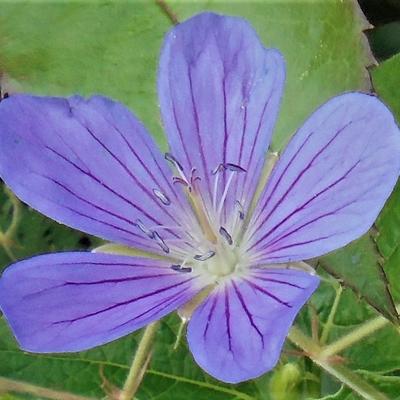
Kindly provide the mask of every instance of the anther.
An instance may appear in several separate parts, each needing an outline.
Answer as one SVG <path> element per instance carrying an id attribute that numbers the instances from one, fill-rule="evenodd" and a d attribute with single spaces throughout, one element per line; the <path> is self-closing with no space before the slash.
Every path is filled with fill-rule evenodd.
<path id="1" fill-rule="evenodd" d="M 183 179 L 179 177 L 174 176 L 173 178 L 172 176 L 173 182 L 174 184 L 178 183 L 183 185 L 183 186 L 187 187 L 189 186 L 187 182 Z"/>
<path id="2" fill-rule="evenodd" d="M 200 261 L 205 261 L 213 257 L 216 253 L 213 251 L 211 250 L 206 253 L 201 255 L 195 255 L 194 258 L 195 260 Z"/>
<path id="3" fill-rule="evenodd" d="M 179 161 L 170 153 L 165 153 L 165 159 L 170 162 L 178 169 L 182 172 L 183 172 L 183 168 Z"/>
<path id="4" fill-rule="evenodd" d="M 178 264 L 172 264 L 170 268 L 175 271 L 180 272 L 188 273 L 192 272 L 192 268 L 188 267 L 184 267 Z"/>
<path id="5" fill-rule="evenodd" d="M 152 189 L 153 192 L 156 197 L 165 205 L 170 205 L 171 203 L 170 199 L 163 193 L 160 190 L 156 189 Z"/>
<path id="6" fill-rule="evenodd" d="M 222 226 L 221 226 L 219 230 L 220 235 L 226 240 L 229 245 L 231 245 L 233 244 L 233 240 L 231 236 L 227 230 Z"/>
<path id="7" fill-rule="evenodd" d="M 154 239 L 155 235 L 155 232 L 152 231 L 145 227 L 145 226 L 141 220 L 139 219 L 137 219 L 135 223 L 138 228 L 151 239 Z"/>
<path id="8" fill-rule="evenodd" d="M 246 172 L 246 169 L 236 164 L 230 163 L 226 163 L 225 165 L 224 163 L 224 168 L 234 172 Z"/>
<path id="9" fill-rule="evenodd" d="M 201 178 L 197 175 L 196 174 L 197 170 L 196 168 L 192 168 L 191 173 L 190 183 L 193 188 L 196 181 L 201 181 Z"/>
<path id="10" fill-rule="evenodd" d="M 243 220 L 245 216 L 242 204 L 237 200 L 235 200 L 235 205 L 237 209 L 239 214 L 239 218 L 242 220 Z"/>
<path id="11" fill-rule="evenodd" d="M 223 171 L 224 170 L 224 166 L 222 163 L 220 164 L 215 168 L 211 171 L 212 175 L 214 175 L 218 173 Z"/>
<path id="12" fill-rule="evenodd" d="M 164 252 L 168 254 L 170 251 L 170 249 L 169 248 L 161 237 L 157 232 L 153 232 L 154 238 L 157 243 L 161 248 Z"/>

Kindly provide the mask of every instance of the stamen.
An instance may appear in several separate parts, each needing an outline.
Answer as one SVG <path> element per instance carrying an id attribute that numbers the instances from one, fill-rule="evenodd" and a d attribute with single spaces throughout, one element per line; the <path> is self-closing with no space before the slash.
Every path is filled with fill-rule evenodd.
<path id="1" fill-rule="evenodd" d="M 236 164 L 231 163 L 228 163 L 224 164 L 224 167 L 229 170 L 235 172 L 240 172 L 238 173 L 244 172 L 248 172 L 244 168 Z"/>
<path id="2" fill-rule="evenodd" d="M 185 231 L 185 228 L 179 225 L 154 225 L 149 228 L 151 230 L 159 229 L 168 230 L 174 230 Z M 186 233 L 188 233 L 187 231 Z"/>
<path id="3" fill-rule="evenodd" d="M 222 196 L 219 204 L 218 211 L 218 218 L 220 218 L 220 217 L 224 202 L 225 202 L 229 188 L 233 179 L 235 173 L 232 170 L 231 172 L 226 185 Z"/>
<path id="4" fill-rule="evenodd" d="M 206 253 L 201 255 L 195 255 L 194 258 L 195 260 L 200 261 L 205 261 L 211 258 L 216 255 L 215 251 L 214 251 L 211 250 Z"/>
<path id="5" fill-rule="evenodd" d="M 239 216 L 240 219 L 243 220 L 245 216 L 243 207 L 241 203 L 237 200 L 235 200 L 235 205 L 237 209 Z"/>
<path id="6" fill-rule="evenodd" d="M 233 244 L 233 240 L 231 236 L 227 230 L 222 226 L 221 226 L 219 230 L 219 232 L 224 239 L 226 240 L 229 245 L 231 245 Z"/>
<path id="7" fill-rule="evenodd" d="M 197 170 L 196 168 L 192 168 L 190 182 L 193 189 L 196 182 L 197 181 L 201 181 L 201 178 L 200 177 L 195 175 L 195 174 Z"/>
<path id="8" fill-rule="evenodd" d="M 178 264 L 172 264 L 170 268 L 175 271 L 179 272 L 188 273 L 192 272 L 192 268 L 188 267 L 184 267 Z"/>
<path id="9" fill-rule="evenodd" d="M 224 170 L 224 166 L 221 162 L 215 169 L 211 171 L 212 175 L 216 175 L 219 171 L 220 172 Z"/>
<path id="10" fill-rule="evenodd" d="M 170 162 L 181 172 L 183 172 L 183 168 L 181 164 L 179 162 L 172 154 L 167 152 L 166 154 L 165 152 L 165 159 Z"/>
<path id="11" fill-rule="evenodd" d="M 217 195 L 217 191 L 219 180 L 219 173 L 224 170 L 224 168 L 223 164 L 219 164 L 212 172 L 213 175 L 215 175 L 213 193 L 213 207 L 215 211 L 216 209 L 216 205 L 217 199 L 216 201 Z"/>
<path id="12" fill-rule="evenodd" d="M 169 248 L 161 237 L 157 232 L 153 232 L 154 236 L 154 238 L 157 243 L 161 248 L 164 252 L 168 254 L 170 251 L 170 249 Z"/>
<path id="13" fill-rule="evenodd" d="M 174 184 L 178 183 L 184 185 L 182 186 L 188 187 L 189 185 L 187 181 L 179 177 L 174 176 L 172 179 Z"/>
<path id="14" fill-rule="evenodd" d="M 154 239 L 155 237 L 155 232 L 145 227 L 145 226 L 141 220 L 139 219 L 138 218 L 135 222 L 136 226 L 145 234 L 151 239 Z"/>
<path id="15" fill-rule="evenodd" d="M 234 174 L 235 173 L 239 173 L 246 172 L 246 170 L 240 166 L 232 163 L 226 163 L 225 165 L 224 163 L 224 168 L 230 170 L 231 172 L 230 176 L 229 177 L 225 188 L 219 204 L 218 211 L 218 218 L 221 218 L 220 217 L 224 202 L 225 202 L 229 188 L 231 184 Z"/>
<path id="16" fill-rule="evenodd" d="M 160 190 L 156 189 L 152 189 L 153 192 L 156 197 L 165 205 L 170 205 L 171 203 L 170 199 L 163 193 Z"/>

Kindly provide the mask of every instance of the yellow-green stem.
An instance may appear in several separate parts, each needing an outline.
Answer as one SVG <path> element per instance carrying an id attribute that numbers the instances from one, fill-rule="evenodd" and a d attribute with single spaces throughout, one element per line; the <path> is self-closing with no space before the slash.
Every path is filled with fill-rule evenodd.
<path id="1" fill-rule="evenodd" d="M 137 349 L 123 388 L 120 394 L 119 400 L 131 400 L 134 396 L 141 382 L 150 356 L 152 351 L 154 338 L 159 326 L 159 320 L 150 324 L 146 327 Z"/>
<path id="2" fill-rule="evenodd" d="M 327 357 L 322 355 L 323 351 L 321 347 L 297 328 L 293 327 L 288 337 L 295 345 L 302 349 L 311 360 L 351 389 L 365 400 L 389 400 L 387 397 L 361 378 L 360 376 L 346 368 L 345 366 L 336 363 Z"/>
<path id="3" fill-rule="evenodd" d="M 28 383 L 0 377 L 0 393 L 22 393 L 31 395 L 38 398 L 43 398 L 55 400 L 93 400 L 95 399 L 87 397 L 76 395 L 71 393 L 60 391 L 38 386 Z"/>
<path id="4" fill-rule="evenodd" d="M 352 345 L 358 342 L 364 338 L 369 336 L 389 323 L 387 319 L 382 316 L 379 316 L 363 324 L 349 333 L 343 336 L 334 342 L 328 345 L 322 350 L 321 355 L 323 357 L 330 357 L 341 352 Z"/>
<path id="5" fill-rule="evenodd" d="M 328 340 L 331 329 L 334 323 L 334 320 L 336 313 L 340 300 L 343 289 L 341 285 L 339 284 L 336 289 L 336 293 L 334 301 L 327 320 L 322 332 L 320 340 L 321 345 L 325 344 Z"/>
<path id="6" fill-rule="evenodd" d="M 16 232 L 19 222 L 21 218 L 21 204 L 17 197 L 7 188 L 6 187 L 5 191 L 12 205 L 13 209 L 11 222 L 5 234 L 8 238 L 12 238 Z"/>

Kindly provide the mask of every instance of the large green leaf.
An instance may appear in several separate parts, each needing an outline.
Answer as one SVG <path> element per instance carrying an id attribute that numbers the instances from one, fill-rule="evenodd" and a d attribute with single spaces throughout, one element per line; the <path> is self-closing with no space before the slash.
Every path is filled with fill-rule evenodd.
<path id="1" fill-rule="evenodd" d="M 385 208 L 376 222 L 377 232 L 375 239 L 379 250 L 384 260 L 384 267 L 389 279 L 396 301 L 400 303 L 400 205 L 400 182 L 395 189 Z M 386 61 L 372 71 L 373 82 L 375 89 L 382 98 L 393 111 L 399 122 L 400 120 L 400 94 L 398 89 L 400 86 L 400 54 L 399 54 Z"/>
<path id="2" fill-rule="evenodd" d="M 367 234 L 359 240 L 355 241 L 344 248 L 326 255 L 319 260 L 319 265 L 333 276 L 342 281 L 344 285 L 352 288 L 355 292 L 361 296 L 373 307 L 395 323 L 398 323 L 398 317 L 387 278 L 381 263 L 379 254 L 371 237 Z"/>
<path id="3" fill-rule="evenodd" d="M 85 2 L 21 2 L 17 3 L 2 1 L 0 9 L 0 67 L 12 80 L 11 88 L 46 95 L 67 95 L 75 93 L 86 95 L 101 93 L 122 101 L 132 108 L 162 143 L 163 139 L 161 133 L 156 96 L 156 70 L 160 48 L 164 34 L 170 28 L 170 23 L 153 2 L 113 2 L 107 1 Z"/>

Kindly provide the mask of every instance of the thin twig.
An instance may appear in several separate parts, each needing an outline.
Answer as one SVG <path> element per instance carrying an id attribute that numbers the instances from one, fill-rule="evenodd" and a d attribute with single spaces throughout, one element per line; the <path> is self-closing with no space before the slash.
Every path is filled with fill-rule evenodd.
<path id="1" fill-rule="evenodd" d="M 94 400 L 94 398 L 85 397 L 73 394 L 67 392 L 54 390 L 38 386 L 24 382 L 14 380 L 5 378 L 0 378 L 0 393 L 14 392 L 19 393 L 23 393 L 32 395 L 36 397 L 58 400 Z"/>
<path id="2" fill-rule="evenodd" d="M 323 345 L 327 342 L 332 327 L 334 323 L 334 318 L 335 318 L 338 307 L 343 289 L 341 285 L 339 283 L 336 289 L 335 287 L 335 298 L 326 323 L 323 329 L 320 340 L 320 344 Z"/>
<path id="3" fill-rule="evenodd" d="M 156 3 L 161 9 L 164 13 L 170 20 L 174 25 L 176 25 L 180 22 L 179 21 L 176 14 L 175 14 L 171 8 L 165 1 L 166 0 L 155 0 Z"/>
<path id="4" fill-rule="evenodd" d="M 154 339 L 160 323 L 156 321 L 147 326 L 140 341 L 123 388 L 120 394 L 120 400 L 131 400 L 134 396 L 143 378 L 150 360 L 150 358 L 152 351 Z"/>

